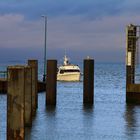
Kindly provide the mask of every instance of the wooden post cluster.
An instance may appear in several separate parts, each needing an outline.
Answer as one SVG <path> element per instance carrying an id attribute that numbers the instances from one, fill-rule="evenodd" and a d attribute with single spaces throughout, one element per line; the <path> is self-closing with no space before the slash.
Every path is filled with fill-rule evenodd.
<path id="1" fill-rule="evenodd" d="M 36 112 L 37 106 L 37 99 L 38 101 L 37 92 L 37 74 L 38 64 L 37 60 L 28 60 L 28 66 L 9 66 L 7 72 L 8 70 L 8 88 L 7 115 L 7 138 L 8 140 L 15 139 L 19 139 L 24 140 L 24 127 L 27 126 L 31 126 L 32 118 L 33 114 Z M 56 101 L 57 73 L 57 60 L 48 60 L 47 63 L 47 67 L 46 88 L 46 106 L 51 105 L 55 106 L 56 105 Z M 84 87 L 83 100 L 84 104 L 88 104 L 92 105 L 94 101 L 94 60 L 92 59 L 85 59 L 84 62 Z"/>
<path id="2" fill-rule="evenodd" d="M 30 66 L 10 66 L 7 68 L 8 76 L 8 80 L 7 107 L 7 140 L 24 140 L 24 130 L 25 126 L 31 126 L 32 124 L 32 119 L 33 113 L 35 113 L 37 106 L 37 64 L 38 66 L 37 61 L 33 60 L 34 61 L 30 60 L 28 61 Z M 32 89 L 36 88 L 35 89 L 35 90 Z"/>
<path id="3" fill-rule="evenodd" d="M 46 85 L 46 105 L 56 105 L 56 91 L 57 81 L 56 83 L 57 79 L 57 60 L 47 60 L 47 70 Z"/>
<path id="4" fill-rule="evenodd" d="M 92 59 L 85 59 L 84 62 L 84 75 L 83 79 L 84 77 L 83 84 L 83 88 L 84 86 L 83 93 L 83 101 L 84 105 L 88 104 L 92 105 L 94 102 L 94 60 Z"/>

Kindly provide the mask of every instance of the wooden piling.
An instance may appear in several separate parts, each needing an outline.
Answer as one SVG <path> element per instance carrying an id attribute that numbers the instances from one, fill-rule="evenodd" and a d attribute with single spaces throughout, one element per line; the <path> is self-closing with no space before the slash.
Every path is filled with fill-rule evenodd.
<path id="1" fill-rule="evenodd" d="M 38 61 L 36 60 L 28 60 L 28 64 L 32 69 L 32 115 L 35 115 L 38 104 L 38 98 L 37 89 L 38 75 Z"/>
<path id="2" fill-rule="evenodd" d="M 25 68 L 25 126 L 31 126 L 32 122 L 32 71 L 31 67 L 27 66 Z"/>
<path id="3" fill-rule="evenodd" d="M 56 93 L 57 79 L 57 60 L 48 60 L 47 63 L 47 71 L 46 86 L 46 105 L 56 105 Z"/>
<path id="4" fill-rule="evenodd" d="M 7 140 L 24 140 L 24 81 L 25 83 L 24 76 L 24 67 L 22 66 L 10 66 L 12 67 L 8 67 L 8 86 L 7 103 Z"/>
<path id="5" fill-rule="evenodd" d="M 140 84 L 128 84 L 126 88 L 126 103 L 133 104 L 135 104 L 140 105 Z"/>
<path id="6" fill-rule="evenodd" d="M 83 82 L 83 101 L 84 105 L 89 104 L 93 104 L 94 102 L 94 60 L 92 59 L 85 59 L 84 62 L 84 75 L 83 79 L 84 77 Z"/>
<path id="7" fill-rule="evenodd" d="M 126 101 L 127 103 L 140 104 L 140 84 L 136 84 L 135 81 L 135 71 L 137 56 L 136 56 L 138 47 L 137 45 L 139 37 L 138 33 L 139 29 L 138 29 L 139 27 L 135 25 L 129 24 L 131 25 L 127 26 L 126 31 Z"/>

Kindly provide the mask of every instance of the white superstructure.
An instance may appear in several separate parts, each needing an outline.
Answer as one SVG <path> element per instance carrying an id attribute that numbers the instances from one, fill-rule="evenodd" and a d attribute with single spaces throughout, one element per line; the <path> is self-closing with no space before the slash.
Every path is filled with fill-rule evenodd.
<path id="1" fill-rule="evenodd" d="M 81 73 L 80 72 L 80 68 L 76 65 L 70 64 L 68 59 L 66 55 L 65 54 L 64 59 L 63 65 L 58 68 L 57 79 L 59 81 L 80 81 L 80 77 Z"/>

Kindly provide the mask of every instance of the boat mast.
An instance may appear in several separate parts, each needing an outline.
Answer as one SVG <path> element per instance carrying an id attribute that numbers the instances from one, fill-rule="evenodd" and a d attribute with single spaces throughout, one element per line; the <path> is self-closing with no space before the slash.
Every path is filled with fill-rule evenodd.
<path id="1" fill-rule="evenodd" d="M 66 55 L 66 49 L 65 49 L 64 62 L 63 63 L 64 65 L 68 65 L 69 61 Z"/>

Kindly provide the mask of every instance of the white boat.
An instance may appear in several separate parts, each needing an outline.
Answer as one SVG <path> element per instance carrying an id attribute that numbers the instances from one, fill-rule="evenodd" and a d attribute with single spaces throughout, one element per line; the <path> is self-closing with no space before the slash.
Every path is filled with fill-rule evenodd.
<path id="1" fill-rule="evenodd" d="M 58 68 L 57 76 L 57 80 L 60 81 L 80 81 L 80 75 L 81 77 L 80 68 L 77 66 L 79 65 L 74 65 L 69 63 L 69 60 L 65 54 L 64 59 L 63 65 Z"/>

